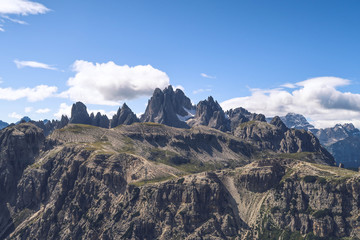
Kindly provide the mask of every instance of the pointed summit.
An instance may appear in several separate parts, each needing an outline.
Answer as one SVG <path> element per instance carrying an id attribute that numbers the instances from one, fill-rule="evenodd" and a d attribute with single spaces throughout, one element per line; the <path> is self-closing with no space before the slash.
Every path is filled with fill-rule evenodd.
<path id="1" fill-rule="evenodd" d="M 154 92 L 148 103 L 145 113 L 141 117 L 141 122 L 154 122 L 164 124 L 170 126 L 182 128 L 189 128 L 185 121 L 194 115 L 190 112 L 193 112 L 194 108 L 191 103 L 190 98 L 186 97 L 182 90 L 178 89 L 174 91 L 171 85 L 170 85 L 162 91 L 158 87 Z"/>
<path id="2" fill-rule="evenodd" d="M 188 122 L 190 126 L 203 125 L 207 126 L 224 131 L 229 131 L 230 129 L 230 121 L 227 119 L 223 110 L 216 100 L 215 102 L 213 98 L 214 97 L 210 96 L 209 96 L 207 100 L 200 101 L 197 105 L 195 118 L 190 120 Z"/>
<path id="3" fill-rule="evenodd" d="M 100 127 L 105 128 L 109 128 L 109 124 L 110 122 L 107 116 L 106 115 L 102 115 L 100 114 L 102 113 L 98 112 L 95 117 L 93 113 L 92 112 L 90 116 L 91 120 L 91 125 Z"/>
<path id="4" fill-rule="evenodd" d="M 287 131 L 288 129 L 285 124 L 284 124 L 279 116 L 275 116 L 271 121 L 270 124 L 275 126 L 279 128 L 283 132 Z"/>
<path id="5" fill-rule="evenodd" d="M 135 122 L 139 122 L 139 120 L 137 117 L 129 107 L 128 107 L 126 103 L 124 103 L 121 108 L 119 108 L 117 112 L 113 117 L 111 121 L 111 128 L 124 124 L 125 125 L 130 125 Z"/>
<path id="6" fill-rule="evenodd" d="M 81 102 L 76 102 L 76 103 L 72 105 L 71 113 L 71 117 L 69 123 L 78 124 L 91 124 L 91 120 L 87 111 L 87 107 Z"/>
<path id="7" fill-rule="evenodd" d="M 231 130 L 233 131 L 237 128 L 239 124 L 250 121 L 255 121 L 253 120 L 265 122 L 266 120 L 264 115 L 262 114 L 260 114 L 252 113 L 241 107 L 238 108 L 232 109 L 231 109 L 226 112 L 226 114 L 229 118 L 231 122 Z"/>

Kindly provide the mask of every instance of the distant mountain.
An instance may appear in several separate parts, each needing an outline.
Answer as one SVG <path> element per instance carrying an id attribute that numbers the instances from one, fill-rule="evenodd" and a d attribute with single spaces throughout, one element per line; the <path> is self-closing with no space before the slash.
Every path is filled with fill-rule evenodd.
<path id="1" fill-rule="evenodd" d="M 321 129 L 317 129 L 312 125 L 308 122 L 304 116 L 300 114 L 288 113 L 286 116 L 280 117 L 281 119 L 288 128 L 301 129 L 311 131 L 334 157 L 337 164 L 343 163 L 347 167 L 360 167 L 360 154 L 359 150 L 360 146 L 360 131 L 351 123 L 341 124 L 337 124 L 333 127 Z M 272 118 L 267 118 L 267 121 L 271 121 Z"/>
<path id="2" fill-rule="evenodd" d="M 8 126 L 9 124 L 6 122 L 4 122 L 0 120 L 0 129 L 2 129 Z"/>
<path id="3" fill-rule="evenodd" d="M 337 162 L 338 163 L 342 163 L 347 167 L 354 167 L 358 168 L 360 165 L 360 135 L 353 135 L 341 140 L 340 140 L 332 144 L 327 147 L 328 151 L 332 154 Z"/>
<path id="4" fill-rule="evenodd" d="M 32 120 L 27 116 L 22 117 L 19 121 L 18 121 L 14 124 L 18 124 L 24 122 L 29 122 Z"/>
<path id="5" fill-rule="evenodd" d="M 294 113 L 289 113 L 285 116 L 281 117 L 281 119 L 287 127 L 291 128 L 309 130 L 314 129 L 314 126 L 309 123 L 303 115 Z"/>
<path id="6" fill-rule="evenodd" d="M 355 128 L 355 127 L 352 123 L 348 123 L 346 124 L 337 124 L 333 127 L 332 128 L 318 129 L 313 129 L 312 131 L 318 138 L 323 145 L 328 146 L 346 138 L 354 135 L 360 133 L 359 129 Z"/>

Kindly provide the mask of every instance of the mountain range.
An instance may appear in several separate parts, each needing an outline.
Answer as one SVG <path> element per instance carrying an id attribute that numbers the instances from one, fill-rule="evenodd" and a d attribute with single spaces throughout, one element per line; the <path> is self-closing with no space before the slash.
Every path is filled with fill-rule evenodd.
<path id="1" fill-rule="evenodd" d="M 359 239 L 360 188 L 358 172 L 337 167 L 333 157 L 311 131 L 286 126 L 281 117 L 274 117 L 268 123 L 264 115 L 251 113 L 241 107 L 224 112 L 219 104 L 211 97 L 194 106 L 181 90 L 174 90 L 171 86 L 163 90 L 156 89 L 148 104 L 145 113 L 139 119 L 125 103 L 110 120 L 102 114 L 88 114 L 86 106 L 81 101 L 73 104 L 70 118 L 63 116 L 61 120 L 20 122 L 0 130 L 0 239 L 355 239 Z M 351 126 L 344 127 L 351 132 Z"/>

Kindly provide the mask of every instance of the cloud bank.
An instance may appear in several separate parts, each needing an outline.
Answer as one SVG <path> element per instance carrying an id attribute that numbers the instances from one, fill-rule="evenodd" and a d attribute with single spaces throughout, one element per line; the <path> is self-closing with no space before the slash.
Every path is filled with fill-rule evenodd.
<path id="1" fill-rule="evenodd" d="M 40 85 L 33 88 L 22 88 L 18 89 L 8 88 L 0 88 L 0 100 L 5 100 L 12 101 L 17 100 L 22 98 L 26 98 L 28 101 L 33 102 L 40 101 L 52 96 L 57 92 L 57 87 L 44 85 Z"/>
<path id="2" fill-rule="evenodd" d="M 140 65 L 132 67 L 126 65 L 122 66 L 118 65 L 111 61 L 106 63 L 94 63 L 77 59 L 73 65 L 73 69 L 76 73 L 75 77 L 70 78 L 67 83 L 70 88 L 66 91 L 61 93 L 60 96 L 69 98 L 73 101 L 81 101 L 88 104 L 111 105 L 119 105 L 119 102 L 123 100 L 130 100 L 138 97 L 151 95 L 155 88 L 160 88 L 162 89 L 168 86 L 170 82 L 166 73 L 154 68 L 150 65 Z"/>
<path id="3" fill-rule="evenodd" d="M 360 94 L 339 91 L 337 87 L 349 85 L 350 80 L 334 77 L 319 77 L 292 84 L 288 83 L 282 86 L 292 90 L 288 91 L 283 88 L 272 89 L 268 90 L 260 89 L 251 89 L 251 96 L 242 97 L 230 99 L 221 103 L 221 106 L 226 110 L 238 107 L 243 107 L 252 112 L 262 113 L 269 117 L 278 115 L 282 116 L 289 112 L 293 112 L 301 114 L 308 118 L 309 121 L 317 127 L 330 127 L 338 123 L 352 122 L 358 127 L 360 127 Z"/>

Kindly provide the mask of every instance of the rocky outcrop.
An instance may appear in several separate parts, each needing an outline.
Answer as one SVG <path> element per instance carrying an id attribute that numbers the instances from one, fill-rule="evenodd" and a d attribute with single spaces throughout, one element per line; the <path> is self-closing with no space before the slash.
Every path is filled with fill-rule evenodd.
<path id="1" fill-rule="evenodd" d="M 87 109 L 85 105 L 81 102 L 76 102 L 76 103 L 72 105 L 71 113 L 71 117 L 69 123 L 76 124 L 91 124 L 91 120 L 87 111 Z"/>
<path id="2" fill-rule="evenodd" d="M 191 126 L 203 125 L 223 131 L 229 131 L 230 129 L 230 122 L 228 118 L 226 116 L 220 105 L 210 96 L 207 100 L 201 101 L 197 104 L 195 118 L 188 121 L 188 124 Z"/>
<path id="3" fill-rule="evenodd" d="M 126 125 L 130 125 L 136 122 L 139 122 L 139 120 L 137 117 L 129 107 L 124 103 L 122 107 L 118 109 L 117 113 L 114 115 L 111 121 L 111 128 L 113 128 L 123 124 Z"/>
<path id="4" fill-rule="evenodd" d="M 245 109 L 241 107 L 237 108 L 226 111 L 226 115 L 227 115 L 230 121 L 230 125 L 231 131 L 234 131 L 239 125 L 239 124 L 250 121 L 261 121 L 265 122 L 266 120 L 264 115 L 262 114 L 251 113 Z"/>
<path id="5" fill-rule="evenodd" d="M 335 165 L 334 159 L 326 149 L 322 147 L 318 139 L 309 131 L 293 129 L 288 129 L 284 124 L 279 117 L 275 117 L 270 124 L 265 122 L 256 121 L 246 122 L 242 124 L 235 130 L 234 135 L 239 138 L 250 142 L 258 146 L 262 150 L 269 150 L 280 153 L 314 152 L 321 153 L 320 162 L 332 165 Z"/>
<path id="6" fill-rule="evenodd" d="M 110 122 L 107 116 L 105 115 L 101 115 L 101 114 L 99 111 L 95 116 L 94 113 L 91 113 L 90 117 L 91 121 L 91 125 L 103 128 L 109 128 Z"/>
<path id="7" fill-rule="evenodd" d="M 178 89 L 174 91 L 171 85 L 163 90 L 158 88 L 154 91 L 153 95 L 149 101 L 145 113 L 140 117 L 141 122 L 152 122 L 159 123 L 174 127 L 183 128 L 189 128 L 185 121 L 192 116 L 193 107 L 189 98 L 186 97 L 182 90 Z"/>
<path id="8" fill-rule="evenodd" d="M 64 127 L 69 123 L 69 120 L 67 116 L 63 114 L 60 120 L 45 121 L 39 120 L 41 121 L 29 121 L 33 124 L 42 129 L 45 136 L 47 136 L 53 132 L 54 130 L 63 128 Z"/>

